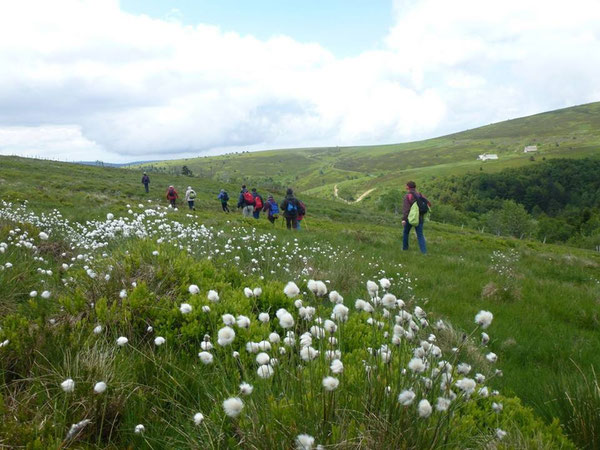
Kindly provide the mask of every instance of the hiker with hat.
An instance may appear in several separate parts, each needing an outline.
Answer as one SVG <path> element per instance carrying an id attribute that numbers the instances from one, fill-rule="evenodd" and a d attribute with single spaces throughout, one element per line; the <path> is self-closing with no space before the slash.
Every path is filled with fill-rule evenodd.
<path id="1" fill-rule="evenodd" d="M 166 195 L 167 200 L 170 202 L 171 207 L 175 208 L 176 206 L 176 199 L 178 198 L 178 194 L 174 187 L 172 185 L 168 187 Z"/>
<path id="2" fill-rule="evenodd" d="M 246 185 L 242 185 L 242 188 L 239 195 L 237 207 L 242 209 L 242 213 L 244 217 L 252 217 L 254 212 L 254 204 L 255 200 L 251 192 L 247 190 Z"/>
<path id="3" fill-rule="evenodd" d="M 185 195 L 186 200 L 188 203 L 189 209 L 195 211 L 195 203 L 196 193 L 192 188 L 191 186 L 188 186 Z"/>
<path id="4" fill-rule="evenodd" d="M 274 199 L 272 195 L 269 195 L 267 200 L 264 205 L 262 211 L 267 213 L 267 218 L 273 225 L 279 217 L 279 206 Z"/>
<path id="5" fill-rule="evenodd" d="M 254 199 L 254 207 L 253 216 L 255 219 L 259 219 L 260 211 L 262 210 L 263 206 L 263 201 L 262 197 L 258 194 L 256 188 L 252 188 L 251 192 Z"/>
<path id="6" fill-rule="evenodd" d="M 221 201 L 221 203 L 223 211 L 229 213 L 230 211 L 228 207 L 228 203 L 229 197 L 227 192 L 223 189 L 221 189 L 217 199 Z"/>
<path id="7" fill-rule="evenodd" d="M 143 172 L 143 176 L 141 181 L 145 188 L 145 192 L 148 193 L 149 193 L 149 187 L 150 179 L 146 172 Z"/>
<path id="8" fill-rule="evenodd" d="M 295 197 L 291 188 L 288 188 L 286 192 L 286 196 L 280 206 L 280 208 L 283 212 L 286 222 L 287 229 L 292 229 L 297 230 L 298 224 L 297 220 L 299 215 L 305 215 L 299 202 Z"/>

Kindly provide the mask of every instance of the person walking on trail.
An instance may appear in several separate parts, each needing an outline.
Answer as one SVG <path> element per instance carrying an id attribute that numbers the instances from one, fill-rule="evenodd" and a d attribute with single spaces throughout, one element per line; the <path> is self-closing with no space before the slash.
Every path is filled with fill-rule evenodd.
<path id="1" fill-rule="evenodd" d="M 230 211 L 228 207 L 228 203 L 229 199 L 228 193 L 223 189 L 221 189 L 217 199 L 221 201 L 222 209 L 225 212 L 229 213 Z"/>
<path id="2" fill-rule="evenodd" d="M 246 185 L 242 185 L 242 188 L 239 195 L 237 207 L 242 209 L 242 213 L 244 217 L 252 217 L 254 210 L 254 198 L 251 192 L 246 189 Z"/>
<path id="3" fill-rule="evenodd" d="M 287 229 L 292 229 L 297 230 L 298 224 L 297 217 L 305 212 L 301 210 L 300 202 L 294 197 L 292 188 L 287 188 L 286 196 L 280 206 L 280 210 L 281 209 L 286 220 L 286 225 Z"/>
<path id="4" fill-rule="evenodd" d="M 171 207 L 175 208 L 176 206 L 176 201 L 178 197 L 178 194 L 174 187 L 175 186 L 169 186 L 167 190 L 166 197 L 167 199 L 170 203 Z"/>
<path id="5" fill-rule="evenodd" d="M 143 176 L 141 181 L 145 188 L 145 192 L 148 193 L 149 193 L 149 187 L 150 179 L 146 172 L 143 172 Z"/>
<path id="6" fill-rule="evenodd" d="M 414 225 L 421 254 L 427 254 L 426 241 L 423 233 L 424 219 L 425 214 L 429 211 L 431 204 L 422 194 L 416 191 L 416 185 L 414 181 L 409 181 L 406 186 L 407 193 L 404 198 L 403 207 L 403 216 L 402 220 L 403 230 L 403 250 L 408 250 L 409 246 L 409 235 L 411 229 Z"/>
<path id="7" fill-rule="evenodd" d="M 262 210 L 263 206 L 263 201 L 262 196 L 260 196 L 257 192 L 256 188 L 252 188 L 252 192 L 251 192 L 254 199 L 254 207 L 253 216 L 255 219 L 259 219 L 260 211 Z"/>
<path id="8" fill-rule="evenodd" d="M 191 186 L 188 186 L 185 194 L 185 198 L 188 204 L 190 210 L 194 210 L 195 212 L 195 204 L 196 192 L 193 190 Z"/>
<path id="9" fill-rule="evenodd" d="M 264 205 L 262 211 L 267 213 L 267 218 L 273 225 L 279 217 L 279 206 L 274 199 L 272 195 L 269 195 L 267 200 Z"/>

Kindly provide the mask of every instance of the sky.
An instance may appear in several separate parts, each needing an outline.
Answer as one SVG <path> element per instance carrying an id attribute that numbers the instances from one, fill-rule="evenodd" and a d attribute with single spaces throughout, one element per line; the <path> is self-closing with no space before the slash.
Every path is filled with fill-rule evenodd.
<path id="1" fill-rule="evenodd" d="M 126 0 L 0 0 L 0 153 L 74 161 L 124 162 L 201 156 L 237 151 L 324 146 L 371 145 L 420 140 L 527 115 L 600 100 L 600 0 L 452 0 Z"/>

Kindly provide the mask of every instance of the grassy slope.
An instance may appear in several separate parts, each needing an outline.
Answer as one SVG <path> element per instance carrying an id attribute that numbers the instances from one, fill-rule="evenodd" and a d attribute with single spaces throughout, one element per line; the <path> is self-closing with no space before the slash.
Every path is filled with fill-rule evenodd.
<path id="1" fill-rule="evenodd" d="M 307 200 L 309 215 L 306 223 L 310 230 L 295 235 L 302 244 L 330 243 L 376 259 L 391 277 L 390 268 L 400 264 L 399 277 L 404 270 L 415 280 L 412 284 L 418 297 L 427 299 L 431 309 L 461 329 L 471 329 L 474 314 L 481 309 L 491 310 L 497 317 L 490 332 L 492 339 L 490 348 L 499 355 L 505 377 L 495 382 L 495 386 L 508 393 L 515 393 L 542 412 L 548 386 L 560 377 L 571 378 L 575 376 L 570 359 L 585 368 L 600 366 L 600 327 L 597 314 L 597 303 L 600 298 L 600 253 L 516 240 L 502 239 L 432 222 L 427 225 L 426 232 L 430 253 L 423 257 L 415 251 L 415 241 L 410 252 L 400 251 L 400 231 L 391 216 L 374 216 L 358 207 L 319 204 L 317 209 L 309 196 Z M 80 221 L 104 217 L 107 212 L 125 213 L 127 203 L 137 204 L 147 198 L 137 176 L 119 169 L 101 168 L 1 157 L 0 199 L 17 201 L 28 200 L 32 209 L 42 211 L 57 207 L 68 217 Z M 342 266 L 326 259 L 320 261 L 318 276 L 331 282 L 345 296 L 349 307 L 358 297 L 364 297 L 364 279 L 377 277 L 378 268 L 358 257 Z M 238 214 L 223 215 L 214 197 L 220 185 L 211 180 L 192 179 L 199 198 L 195 221 L 225 228 L 246 224 Z M 177 186 L 187 185 L 189 178 L 153 174 L 151 199 L 162 200 L 163 186 L 173 183 Z M 492 254 L 495 250 L 507 255 L 514 250 L 519 257 L 514 261 L 503 264 L 503 269 L 493 269 Z M 285 238 L 289 235 L 278 227 L 274 229 L 264 219 L 250 224 L 258 229 Z M 482 289 L 493 282 L 499 291 L 487 297 L 482 296 Z M 276 274 L 275 278 L 288 282 L 286 274 Z M 177 220 L 187 221 L 182 209 Z"/>
<path id="2" fill-rule="evenodd" d="M 482 167 L 486 170 L 496 171 L 509 167 L 518 167 L 532 163 L 523 151 L 523 146 L 535 144 L 539 147 L 538 160 L 542 158 L 598 156 L 600 145 L 600 102 L 583 105 L 511 120 L 433 139 L 411 143 L 375 146 L 279 150 L 160 162 L 153 165 L 168 170 L 178 170 L 185 164 L 198 174 L 225 180 L 264 182 L 269 178 L 321 197 L 332 197 L 334 184 L 357 195 L 375 186 L 380 191 L 389 186 L 396 186 L 408 178 L 424 181 L 434 177 L 477 170 Z M 498 153 L 500 160 L 482 163 L 477 160 L 477 155 L 484 153 Z M 377 198 L 377 191 L 370 197 Z"/>

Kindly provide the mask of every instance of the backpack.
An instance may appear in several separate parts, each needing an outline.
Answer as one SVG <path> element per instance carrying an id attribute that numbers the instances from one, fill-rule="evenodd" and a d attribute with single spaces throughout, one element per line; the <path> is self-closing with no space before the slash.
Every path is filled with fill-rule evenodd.
<path id="1" fill-rule="evenodd" d="M 189 195 L 188 197 L 190 200 L 194 200 L 196 198 L 196 194 L 195 191 L 192 190 Z"/>
<path id="2" fill-rule="evenodd" d="M 306 209 L 304 204 L 302 201 L 298 200 L 298 206 L 299 214 L 300 216 L 304 216 L 306 213 Z"/>
<path id="3" fill-rule="evenodd" d="M 287 202 L 287 208 L 286 208 L 288 216 L 293 217 L 297 216 L 298 212 L 298 209 L 296 205 L 296 200 L 294 199 L 288 199 Z"/>
<path id="4" fill-rule="evenodd" d="M 229 200 L 229 196 L 228 196 L 227 192 L 224 192 L 221 199 L 222 201 L 227 202 Z"/>
<path id="5" fill-rule="evenodd" d="M 168 196 L 172 198 L 175 197 L 175 189 L 173 188 L 169 188 L 168 192 Z"/>
<path id="6" fill-rule="evenodd" d="M 414 202 L 418 205 L 419 213 L 421 214 L 425 214 L 429 211 L 429 207 L 427 201 L 424 197 L 419 194 L 420 195 L 415 195 L 416 201 Z"/>
<path id="7" fill-rule="evenodd" d="M 246 191 L 244 192 L 243 193 L 243 198 L 246 204 L 249 205 L 253 205 L 255 201 L 253 196 L 252 196 L 251 192 L 247 191 Z"/>
<path id="8" fill-rule="evenodd" d="M 255 198 L 255 209 L 258 210 L 262 209 L 263 205 L 261 197 L 258 194 Z"/>
<path id="9" fill-rule="evenodd" d="M 272 201 L 274 202 L 269 202 L 270 208 L 270 215 L 273 216 L 279 214 L 279 207 L 276 202 Z"/>
<path id="10" fill-rule="evenodd" d="M 420 218 L 419 209 L 417 202 L 415 201 L 412 205 L 409 212 L 408 217 L 408 223 L 413 226 L 415 226 L 419 225 Z"/>

